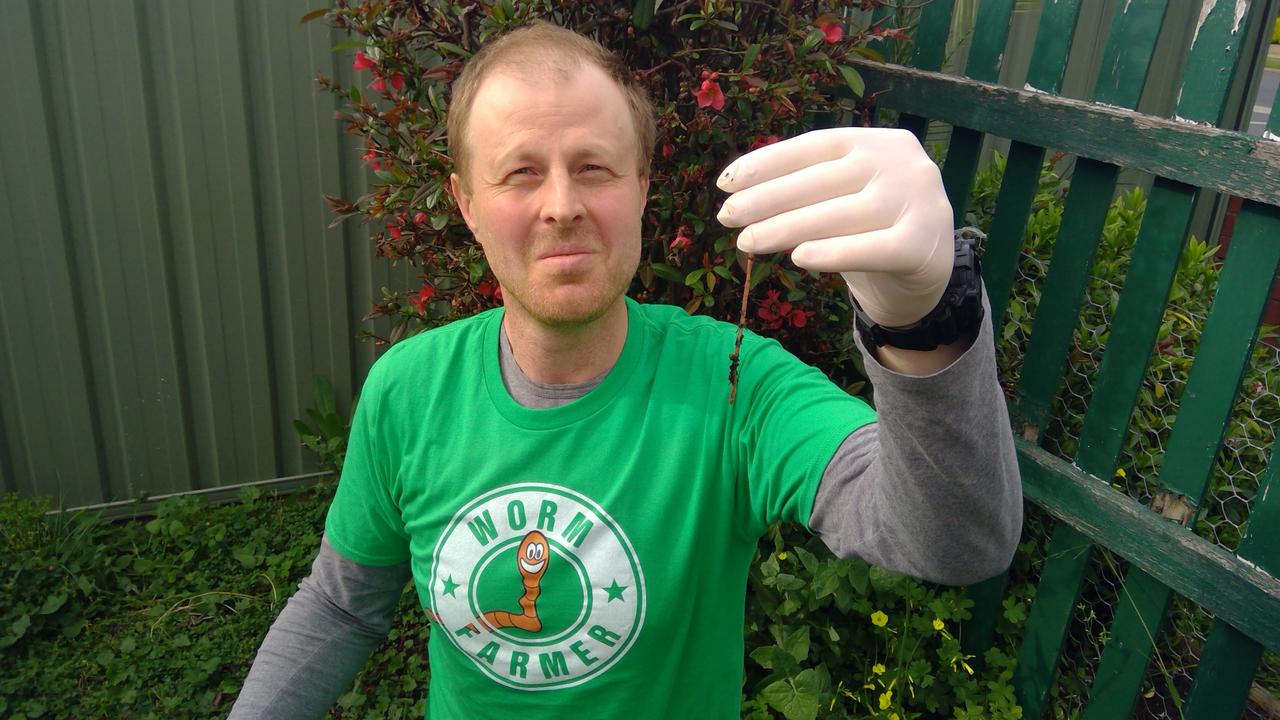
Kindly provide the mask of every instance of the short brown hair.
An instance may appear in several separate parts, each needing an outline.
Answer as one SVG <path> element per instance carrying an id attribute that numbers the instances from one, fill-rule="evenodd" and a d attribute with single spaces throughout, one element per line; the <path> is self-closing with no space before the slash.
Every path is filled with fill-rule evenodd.
<path id="1" fill-rule="evenodd" d="M 646 91 L 632 76 L 626 65 L 615 55 L 591 39 L 544 21 L 537 22 L 510 32 L 482 47 L 467 63 L 463 71 L 453 85 L 447 120 L 448 149 L 456 170 L 466 186 L 466 137 L 471 109 L 481 83 L 496 70 L 514 70 L 518 72 L 551 72 L 566 76 L 582 64 L 595 65 L 617 82 L 626 97 L 636 133 L 638 171 L 643 175 L 648 174 L 656 133 L 654 111 Z"/>

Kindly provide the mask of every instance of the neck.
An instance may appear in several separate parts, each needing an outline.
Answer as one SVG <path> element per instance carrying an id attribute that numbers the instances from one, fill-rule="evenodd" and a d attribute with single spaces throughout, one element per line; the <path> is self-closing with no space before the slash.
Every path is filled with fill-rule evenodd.
<path id="1" fill-rule="evenodd" d="M 549 384 L 566 384 L 583 382 L 602 376 L 615 365 L 625 344 L 627 333 L 627 308 L 624 300 L 620 297 L 618 302 L 601 317 L 587 323 L 562 326 L 547 326 L 517 312 L 508 304 L 504 318 L 504 326 L 516 362 L 525 375 L 537 382 Z"/>

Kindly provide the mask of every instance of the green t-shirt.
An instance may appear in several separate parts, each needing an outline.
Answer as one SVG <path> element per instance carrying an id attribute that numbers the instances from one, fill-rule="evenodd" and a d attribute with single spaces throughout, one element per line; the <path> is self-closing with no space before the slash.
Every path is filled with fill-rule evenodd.
<path id="1" fill-rule="evenodd" d="M 728 363 L 736 328 L 668 306 L 640 305 L 628 299 L 628 337 L 618 362 L 595 390 L 562 407 L 534 410 L 518 405 L 505 389 L 499 364 L 500 310 L 489 311 L 399 343 L 374 365 L 358 402 L 343 474 L 325 526 L 328 540 L 340 554 L 358 563 L 381 566 L 409 561 L 420 600 L 431 620 L 429 718 L 540 718 L 544 717 L 725 718 L 738 716 L 743 667 L 744 596 L 749 565 L 759 535 L 776 519 L 807 523 L 819 481 L 836 448 L 853 430 L 875 419 L 872 410 L 770 340 L 746 334 L 736 404 L 728 405 Z"/>

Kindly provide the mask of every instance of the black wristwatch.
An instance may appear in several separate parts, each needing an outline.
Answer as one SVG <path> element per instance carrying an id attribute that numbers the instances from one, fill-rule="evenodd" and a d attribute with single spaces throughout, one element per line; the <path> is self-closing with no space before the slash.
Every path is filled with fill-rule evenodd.
<path id="1" fill-rule="evenodd" d="M 855 298 L 853 304 L 855 315 L 855 324 L 864 344 L 870 349 L 885 345 L 905 349 L 927 351 L 975 334 L 980 326 L 984 315 L 980 266 L 975 246 L 977 240 L 986 237 L 976 228 L 966 227 L 956 232 L 953 269 L 950 281 L 937 305 L 924 317 L 912 324 L 898 327 L 888 327 L 876 324 L 865 314 Z"/>

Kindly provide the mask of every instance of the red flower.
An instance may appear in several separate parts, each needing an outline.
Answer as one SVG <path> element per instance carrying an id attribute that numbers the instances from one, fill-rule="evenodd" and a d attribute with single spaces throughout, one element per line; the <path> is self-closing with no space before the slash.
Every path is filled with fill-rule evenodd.
<path id="1" fill-rule="evenodd" d="M 415 214 L 414 219 L 415 224 L 421 225 L 425 225 L 428 221 L 428 217 L 426 213 L 422 211 L 420 211 Z"/>
<path id="2" fill-rule="evenodd" d="M 433 298 L 436 292 L 435 288 L 428 283 L 424 283 L 424 285 L 416 295 L 412 295 L 408 297 L 409 302 L 415 306 L 420 314 L 425 313 L 425 304 Z"/>
<path id="3" fill-rule="evenodd" d="M 483 297 L 500 301 L 502 297 L 501 289 L 494 279 L 490 278 L 486 278 L 476 287 L 476 291 Z"/>
<path id="4" fill-rule="evenodd" d="M 373 171 L 379 171 L 381 168 L 381 163 L 377 158 L 376 151 L 370 149 L 362 158 L 370 167 Z"/>
<path id="5" fill-rule="evenodd" d="M 805 310 L 794 306 L 791 302 L 782 300 L 777 290 L 771 290 L 766 293 L 766 298 L 760 303 L 757 309 L 757 316 L 764 321 L 764 326 L 769 329 L 778 329 L 786 325 L 799 328 L 806 326 L 809 319 L 814 315 L 814 311 Z"/>
<path id="6" fill-rule="evenodd" d="M 398 225 L 388 223 L 386 226 L 394 239 L 398 241 L 402 239 L 402 233 Z"/>
<path id="7" fill-rule="evenodd" d="M 377 77 L 370 85 L 369 87 L 375 91 L 380 92 L 385 91 L 385 79 L 381 77 Z"/>
<path id="8" fill-rule="evenodd" d="M 355 55 L 355 59 L 353 63 L 353 68 L 355 71 L 359 71 L 376 67 L 377 63 L 366 55 L 361 51 L 356 51 Z"/>
<path id="9" fill-rule="evenodd" d="M 684 250 L 692 246 L 692 240 L 686 233 L 686 228 L 682 225 L 677 232 L 676 236 L 669 246 L 670 250 Z"/>
<path id="10" fill-rule="evenodd" d="M 404 76 L 400 74 L 392 75 L 391 82 L 394 89 L 398 91 L 403 91 L 405 84 Z"/>
<path id="11" fill-rule="evenodd" d="M 776 135 L 771 135 L 767 136 L 757 135 L 749 147 L 749 151 L 779 142 L 782 139 Z"/>
<path id="12" fill-rule="evenodd" d="M 835 43 L 840 41 L 843 37 L 843 27 L 837 23 L 829 23 L 820 27 L 824 35 L 824 41 L 827 43 Z"/>
<path id="13" fill-rule="evenodd" d="M 674 153 L 674 146 L 670 144 L 664 144 L 661 149 L 661 152 L 664 158 L 670 159 Z"/>
<path id="14" fill-rule="evenodd" d="M 699 107 L 707 107 L 709 106 L 718 111 L 723 109 L 725 102 L 725 98 L 722 90 L 718 83 L 711 79 L 707 79 L 702 82 L 699 90 L 694 92 Z"/>

